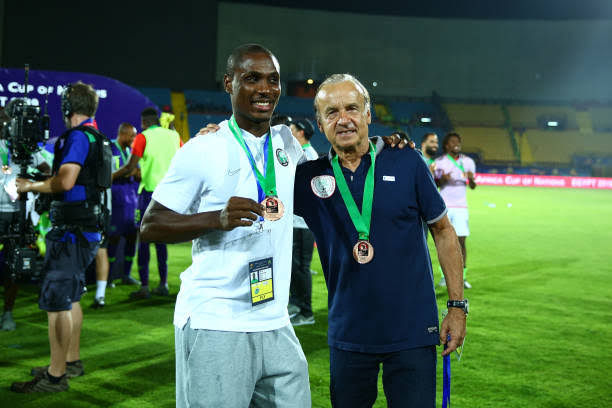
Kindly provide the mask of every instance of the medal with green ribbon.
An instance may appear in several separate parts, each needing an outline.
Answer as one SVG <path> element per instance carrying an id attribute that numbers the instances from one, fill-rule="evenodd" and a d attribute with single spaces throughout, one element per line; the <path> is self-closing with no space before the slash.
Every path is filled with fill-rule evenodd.
<path id="1" fill-rule="evenodd" d="M 373 258 L 374 254 L 374 250 L 372 245 L 369 241 L 370 226 L 373 200 L 374 184 L 375 154 L 376 154 L 374 146 L 370 143 L 370 150 L 371 164 L 366 177 L 364 188 L 362 207 L 361 214 L 350 191 L 339 164 L 338 156 L 336 154 L 332 160 L 332 167 L 337 186 L 354 226 L 358 233 L 359 239 L 353 248 L 353 256 L 358 263 L 363 264 L 370 262 Z"/>
<path id="2" fill-rule="evenodd" d="M 458 163 L 450 154 L 447 154 L 447 157 L 452 161 L 454 165 L 462 171 L 462 177 L 465 178 L 465 171 L 463 166 L 462 163 Z"/>
<path id="3" fill-rule="evenodd" d="M 260 204 L 264 206 L 264 219 L 271 221 L 276 221 L 283 217 L 284 209 L 284 205 L 278 197 L 276 189 L 276 182 L 273 151 L 270 132 L 268 132 L 264 146 L 264 174 L 262 175 L 257 166 L 254 158 L 248 146 L 245 142 L 240 129 L 237 124 L 233 114 L 229 122 L 229 127 L 232 133 L 244 151 L 248 158 L 254 175 L 256 179 L 258 190 L 258 199 Z"/>
<path id="4" fill-rule="evenodd" d="M 9 167 L 10 155 L 8 149 L 4 143 L 3 143 L 1 147 L 0 148 L 0 157 L 2 161 L 2 172 L 5 174 L 11 174 L 12 172 L 10 166 Z"/>

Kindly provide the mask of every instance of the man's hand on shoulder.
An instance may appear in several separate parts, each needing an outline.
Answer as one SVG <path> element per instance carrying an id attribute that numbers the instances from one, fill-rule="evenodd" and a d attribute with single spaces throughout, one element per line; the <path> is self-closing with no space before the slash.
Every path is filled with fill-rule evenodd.
<path id="1" fill-rule="evenodd" d="M 263 206 L 256 202 L 250 199 L 242 197 L 231 197 L 227 202 L 225 208 L 219 213 L 220 229 L 228 231 L 241 226 L 251 226 L 258 218 L 258 216 L 263 216 Z"/>
<path id="2" fill-rule="evenodd" d="M 217 132 L 220 128 L 218 124 L 212 123 L 210 123 L 206 125 L 206 127 L 200 129 L 198 133 L 197 132 L 196 137 L 199 136 L 205 135 L 209 133 L 213 133 Z"/>
<path id="3" fill-rule="evenodd" d="M 393 148 L 398 147 L 396 148 L 402 149 L 407 146 L 414 150 L 415 148 L 415 144 L 406 133 L 402 132 L 396 132 L 391 135 L 387 136 L 381 136 L 386 145 L 388 145 Z"/>

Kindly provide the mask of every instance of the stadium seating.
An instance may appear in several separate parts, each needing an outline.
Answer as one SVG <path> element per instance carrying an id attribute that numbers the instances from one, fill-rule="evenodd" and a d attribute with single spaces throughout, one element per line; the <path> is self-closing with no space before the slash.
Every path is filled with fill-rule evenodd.
<path id="1" fill-rule="evenodd" d="M 514 161 L 515 159 L 509 135 L 505 129 L 492 127 L 488 128 L 484 127 L 456 127 L 455 130 L 462 136 L 462 151 L 469 152 L 478 153 L 484 161 Z M 442 144 L 442 139 L 439 143 Z"/>
<path id="2" fill-rule="evenodd" d="M 442 104 L 449 118 L 454 126 L 466 126 L 503 127 L 505 123 L 505 119 L 500 105 L 494 104 L 476 104 L 454 103 Z"/>
<path id="3" fill-rule="evenodd" d="M 612 132 L 612 107 L 593 107 L 589 109 L 589 111 L 591 117 L 593 129 L 605 132 Z"/>
<path id="4" fill-rule="evenodd" d="M 565 129 L 569 129 L 574 130 L 579 128 L 576 117 L 576 111 L 573 107 L 561 106 L 509 105 L 507 107 L 510 117 L 511 125 L 516 128 L 537 128 L 541 127 L 540 118 L 560 119 L 565 122 Z"/>
<path id="5" fill-rule="evenodd" d="M 230 99 L 226 93 L 218 91 L 188 90 L 184 91 L 188 112 L 202 113 L 231 112 L 232 110 Z"/>
<path id="6" fill-rule="evenodd" d="M 138 88 L 139 91 L 147 97 L 155 104 L 160 108 L 164 106 L 171 106 L 171 94 L 170 89 L 166 88 Z"/>
<path id="7" fill-rule="evenodd" d="M 388 105 L 395 120 L 403 123 L 407 123 L 412 120 L 418 115 L 427 115 L 434 119 L 440 116 L 434 105 L 429 103 L 417 102 L 389 102 Z"/>
<path id="8" fill-rule="evenodd" d="M 575 131 L 533 130 L 528 130 L 526 134 L 536 163 L 572 163 L 572 156 L 576 153 L 592 153 L 612 155 L 612 134 L 608 133 L 598 133 L 586 134 Z"/>

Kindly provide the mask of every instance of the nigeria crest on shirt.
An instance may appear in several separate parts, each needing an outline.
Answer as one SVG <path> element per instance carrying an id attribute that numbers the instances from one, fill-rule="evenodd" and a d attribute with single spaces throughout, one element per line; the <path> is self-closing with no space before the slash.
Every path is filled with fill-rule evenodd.
<path id="1" fill-rule="evenodd" d="M 279 149 L 276 150 L 276 156 L 278 161 L 281 165 L 286 167 L 288 164 L 288 158 L 284 150 L 279 148 Z"/>
<path id="2" fill-rule="evenodd" d="M 332 196 L 335 190 L 336 186 L 336 182 L 334 177 L 330 175 L 323 175 L 312 178 L 311 183 L 311 187 L 314 194 L 320 198 L 328 198 Z"/>

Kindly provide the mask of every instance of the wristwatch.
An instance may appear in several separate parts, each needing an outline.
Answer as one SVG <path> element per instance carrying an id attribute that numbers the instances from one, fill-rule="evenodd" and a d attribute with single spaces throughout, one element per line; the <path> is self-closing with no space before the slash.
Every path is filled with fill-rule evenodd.
<path id="1" fill-rule="evenodd" d="M 468 298 L 463 300 L 448 300 L 447 303 L 447 308 L 452 308 L 450 307 L 458 308 L 462 309 L 466 315 L 468 314 L 469 306 Z"/>

